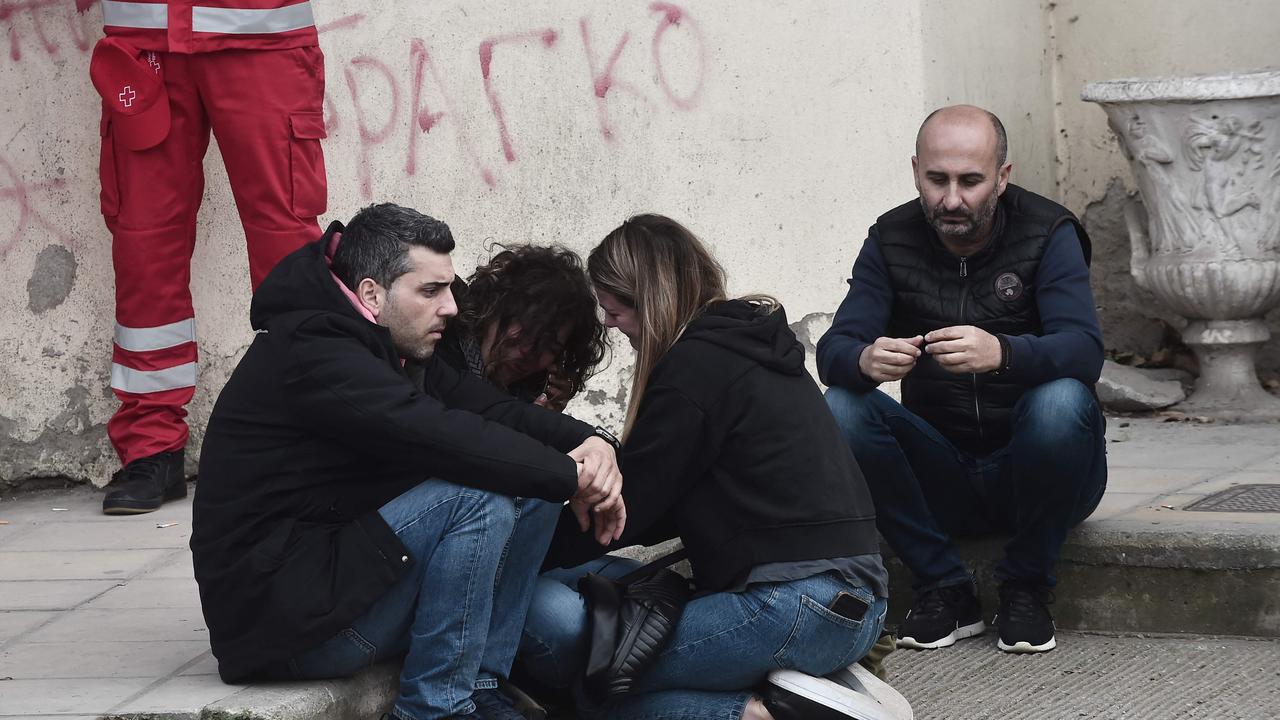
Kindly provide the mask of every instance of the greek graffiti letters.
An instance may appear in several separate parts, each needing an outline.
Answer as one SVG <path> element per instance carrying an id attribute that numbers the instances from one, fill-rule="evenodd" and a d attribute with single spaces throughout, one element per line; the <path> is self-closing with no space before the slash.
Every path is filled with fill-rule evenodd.
<path id="1" fill-rule="evenodd" d="M 494 47 L 500 44 L 522 44 L 530 40 L 538 40 L 546 48 L 554 47 L 559 35 L 554 29 L 547 29 L 498 36 L 484 39 L 479 46 L 479 59 L 483 86 L 498 128 L 504 156 L 509 163 L 516 159 L 505 113 L 497 91 L 492 82 L 491 75 Z"/>
<path id="2" fill-rule="evenodd" d="M 660 86 L 668 100 L 677 108 L 687 111 L 696 107 L 705 82 L 707 59 L 704 39 L 698 25 L 679 6 L 664 2 L 656 2 L 650 5 L 651 11 L 662 14 L 651 43 L 652 58 Z M 691 32 L 696 43 L 697 62 L 696 82 L 692 90 L 681 96 L 672 88 L 663 65 L 663 54 L 664 40 L 671 29 L 684 26 Z"/>
<path id="3" fill-rule="evenodd" d="M 413 176 L 417 171 L 418 134 L 427 134 L 448 116 L 458 117 L 455 104 L 432 54 L 423 40 L 415 39 L 411 42 L 410 63 L 413 73 L 413 89 L 410 112 L 409 133 L 406 157 L 406 175 Z M 488 187 L 496 187 L 496 179 L 493 173 L 481 160 L 465 129 L 455 124 L 464 154 Z M 445 109 L 437 112 L 432 112 L 422 99 L 422 90 L 426 72 L 430 74 L 432 81 L 440 93 Z"/>
<path id="4" fill-rule="evenodd" d="M 606 141 L 613 142 L 615 138 L 606 100 L 608 94 L 611 90 L 618 89 L 647 102 L 648 98 L 632 85 L 615 77 L 615 68 L 630 38 L 630 32 L 624 32 L 619 39 L 604 65 L 603 71 L 599 70 L 599 61 L 593 49 L 589 27 L 588 19 L 584 17 L 578 22 L 586 56 L 601 134 Z"/>
<path id="5" fill-rule="evenodd" d="M 360 161 L 357 168 L 360 191 L 363 198 L 368 199 L 372 198 L 372 183 L 369 153 L 371 147 L 382 143 L 390 136 L 397 118 L 400 105 L 398 84 L 392 72 L 382 61 L 367 55 L 361 55 L 352 59 L 344 73 L 347 85 L 355 111 L 360 145 Z M 361 102 L 361 88 L 357 80 L 356 71 L 365 68 L 380 76 L 385 85 L 388 93 L 388 101 L 377 104 L 386 109 L 386 118 L 381 127 L 374 131 L 369 126 L 365 107 Z"/>

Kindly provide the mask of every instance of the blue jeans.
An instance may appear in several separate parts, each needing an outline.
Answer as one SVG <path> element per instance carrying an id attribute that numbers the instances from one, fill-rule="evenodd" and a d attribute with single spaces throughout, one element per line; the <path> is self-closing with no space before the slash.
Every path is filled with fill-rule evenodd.
<path id="1" fill-rule="evenodd" d="M 751 690 L 774 669 L 793 669 L 815 675 L 825 675 L 859 660 L 874 646 L 882 628 L 888 602 L 875 598 L 870 590 L 850 584 L 834 573 L 826 573 L 790 582 L 752 584 L 742 593 L 721 592 L 698 597 L 688 604 L 669 644 L 638 682 L 635 692 L 602 708 L 578 709 L 586 716 L 621 720 L 660 719 L 665 720 L 720 718 L 738 720 L 753 694 Z M 538 580 L 521 645 L 522 666 L 538 681 L 553 687 L 566 687 L 578 679 L 586 660 L 588 619 L 584 603 L 575 586 L 578 578 L 590 571 L 616 578 L 637 567 L 633 561 L 607 557 L 576 568 L 549 572 Z M 870 605 L 861 621 L 844 618 L 826 608 L 841 591 L 855 595 Z"/>
<path id="2" fill-rule="evenodd" d="M 1081 522 L 1096 508 L 1106 487 L 1105 422 L 1095 397 L 1080 381 L 1062 378 L 1030 389 L 1015 403 L 1010 444 L 981 458 L 960 451 L 937 430 L 879 390 L 858 395 L 834 386 L 826 392 L 827 401 L 863 472 L 875 502 L 879 531 L 914 576 L 917 591 L 967 582 L 969 576 L 951 539 L 1003 533 L 1011 534 L 995 578 L 1051 587 L 1057 582 L 1054 571 L 1067 531 Z"/>
<path id="3" fill-rule="evenodd" d="M 425 720 L 472 713 L 476 708 L 470 697 L 474 689 L 496 688 L 498 679 L 507 677 L 518 647 L 535 580 L 559 515 L 560 505 L 535 500 L 506 497 L 430 479 L 384 505 L 379 511 L 414 558 L 412 569 L 352 625 L 318 647 L 290 660 L 293 676 L 302 679 L 348 676 L 382 659 L 405 656 L 393 716 L 405 720 Z"/>

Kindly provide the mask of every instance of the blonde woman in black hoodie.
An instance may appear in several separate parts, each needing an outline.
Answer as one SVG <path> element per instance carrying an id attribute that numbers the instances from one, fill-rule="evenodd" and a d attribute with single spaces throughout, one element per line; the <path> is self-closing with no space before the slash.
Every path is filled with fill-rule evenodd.
<path id="1" fill-rule="evenodd" d="M 546 564 L 562 568 L 540 578 L 521 647 L 527 671 L 542 683 L 563 685 L 582 673 L 588 641 L 587 615 L 575 581 L 590 570 L 617 576 L 631 564 L 602 554 L 631 544 L 655 544 L 679 536 L 688 552 L 696 591 L 666 646 L 636 683 L 635 691 L 600 707 L 578 709 L 587 715 L 630 720 L 644 718 L 895 718 L 870 696 L 850 688 L 859 684 L 848 667 L 872 649 L 883 625 L 888 582 L 879 555 L 872 502 L 863 478 L 803 361 L 804 352 L 775 299 L 760 296 L 729 300 L 722 268 L 689 229 L 661 215 L 638 215 L 609 233 L 589 256 L 588 269 L 608 326 L 624 332 L 637 354 L 620 459 L 627 511 L 626 532 L 606 549 L 583 531 L 566 508 Z"/>

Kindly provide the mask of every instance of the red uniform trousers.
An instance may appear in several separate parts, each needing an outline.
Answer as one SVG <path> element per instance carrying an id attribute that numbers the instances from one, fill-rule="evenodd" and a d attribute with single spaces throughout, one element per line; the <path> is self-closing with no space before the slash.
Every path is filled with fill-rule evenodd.
<path id="1" fill-rule="evenodd" d="M 230 50 L 191 54 L 158 52 L 170 104 L 171 130 L 159 146 L 131 152 L 113 138 L 110 114 L 104 111 L 101 127 L 102 212 L 112 236 L 116 287 L 116 323 L 111 385 L 122 404 L 108 424 L 108 434 L 123 464 L 146 456 L 183 447 L 188 438 L 185 405 L 193 397 L 197 373 L 197 351 L 190 283 L 190 261 L 194 250 L 197 214 L 204 191 L 203 160 L 212 131 L 217 139 L 246 238 L 252 285 L 255 289 L 280 258 L 321 235 L 316 217 L 326 210 L 326 180 L 320 141 L 325 135 L 322 112 L 324 82 L 323 55 L 317 46 L 272 50 Z"/>

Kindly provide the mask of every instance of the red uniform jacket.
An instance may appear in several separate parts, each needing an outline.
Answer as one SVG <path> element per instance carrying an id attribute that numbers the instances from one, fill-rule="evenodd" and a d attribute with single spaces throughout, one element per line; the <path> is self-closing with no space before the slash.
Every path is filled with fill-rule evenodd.
<path id="1" fill-rule="evenodd" d="M 310 0 L 172 0 L 168 2 L 145 0 L 102 0 L 105 33 L 125 40 L 141 50 L 181 53 L 198 53 L 237 49 L 271 50 L 313 46 L 319 44 Z"/>

